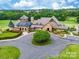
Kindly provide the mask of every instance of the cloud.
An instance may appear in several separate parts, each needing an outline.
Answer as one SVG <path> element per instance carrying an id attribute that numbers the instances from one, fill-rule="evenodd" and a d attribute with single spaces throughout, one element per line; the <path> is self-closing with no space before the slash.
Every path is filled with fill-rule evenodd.
<path id="1" fill-rule="evenodd" d="M 63 6 L 62 9 L 74 8 L 75 8 L 77 7 L 71 6 Z"/>
<path id="2" fill-rule="evenodd" d="M 52 3 L 52 8 L 55 9 L 60 9 L 60 3 L 59 5 L 56 1 L 55 3 Z"/>
<path id="3" fill-rule="evenodd" d="M 20 2 L 17 2 L 14 4 L 13 5 L 14 8 L 19 8 L 26 7 L 30 7 L 34 5 L 35 4 L 31 1 L 20 0 Z"/>
<path id="4" fill-rule="evenodd" d="M 48 9 L 46 8 L 51 9 L 49 8 L 53 9 L 57 9 L 68 8 L 79 8 L 79 0 L 0 0 L 0 8 L 5 10 L 8 9 L 6 10 L 10 10 L 14 9 L 12 10 L 16 9 L 21 10 L 34 9 Z"/>
<path id="5" fill-rule="evenodd" d="M 57 2 L 56 1 L 52 3 L 52 9 L 67 9 L 72 8 L 76 8 L 76 6 L 74 5 L 68 5 L 66 1 L 65 0 L 61 0 L 63 1 Z"/>
<path id="6" fill-rule="evenodd" d="M 26 9 L 24 10 L 29 9 L 46 9 L 47 7 L 40 4 L 41 3 L 46 4 L 44 3 L 45 1 L 46 0 L 43 0 L 43 2 L 41 2 L 37 0 L 19 0 L 21 1 L 17 2 L 14 4 L 12 6 L 13 9 L 19 9 L 21 10 L 24 9 L 22 10 Z M 46 2 L 47 2 L 48 1 L 46 1 Z"/>
<path id="7" fill-rule="evenodd" d="M 60 3 L 61 5 L 65 5 L 66 4 L 66 0 L 61 0 Z"/>
<path id="8" fill-rule="evenodd" d="M 76 0 L 66 0 L 69 2 L 74 2 L 78 0 Z"/>
<path id="9" fill-rule="evenodd" d="M 47 7 L 41 6 L 36 6 L 34 7 L 30 8 L 32 9 L 47 9 Z"/>

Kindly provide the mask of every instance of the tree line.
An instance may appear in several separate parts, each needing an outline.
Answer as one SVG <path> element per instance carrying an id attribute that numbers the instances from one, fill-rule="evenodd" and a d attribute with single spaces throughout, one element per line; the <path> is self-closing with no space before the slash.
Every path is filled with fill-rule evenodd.
<path id="1" fill-rule="evenodd" d="M 58 18 L 59 21 L 65 21 L 67 19 L 65 18 L 69 16 L 70 17 L 79 17 L 79 9 L 62 9 L 58 10 L 46 9 L 41 9 L 39 10 L 3 10 L 5 11 L 1 10 L 0 13 L 0 20 L 11 20 L 9 19 L 15 20 L 19 19 L 22 15 L 25 15 L 29 17 L 30 19 L 30 17 L 34 17 L 35 19 L 36 20 L 42 17 L 50 17 L 54 16 Z"/>

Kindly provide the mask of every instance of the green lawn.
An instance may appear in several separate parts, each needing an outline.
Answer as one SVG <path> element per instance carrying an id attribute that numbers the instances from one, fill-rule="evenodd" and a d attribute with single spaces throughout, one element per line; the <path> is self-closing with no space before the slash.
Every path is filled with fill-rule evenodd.
<path id="1" fill-rule="evenodd" d="M 62 21 L 60 22 L 70 27 L 77 25 L 76 18 L 77 17 L 68 17 L 67 16 L 66 21 Z"/>
<path id="2" fill-rule="evenodd" d="M 79 45 L 73 44 L 68 46 L 59 54 L 59 56 L 58 57 L 54 57 L 52 58 L 53 57 L 47 59 L 79 59 Z"/>
<path id="3" fill-rule="evenodd" d="M 4 31 L 1 35 L 0 33 L 0 40 L 12 38 L 14 38 L 20 35 L 20 33 L 14 32 L 5 31 L 5 33 Z"/>
<path id="4" fill-rule="evenodd" d="M 4 46 L 0 47 L 0 59 L 19 59 L 20 53 L 19 49 L 15 47 L 11 46 Z"/>
<path id="5" fill-rule="evenodd" d="M 8 24 L 10 20 L 0 20 L 0 28 L 8 28 Z M 14 20 L 13 22 L 15 23 L 17 21 Z"/>

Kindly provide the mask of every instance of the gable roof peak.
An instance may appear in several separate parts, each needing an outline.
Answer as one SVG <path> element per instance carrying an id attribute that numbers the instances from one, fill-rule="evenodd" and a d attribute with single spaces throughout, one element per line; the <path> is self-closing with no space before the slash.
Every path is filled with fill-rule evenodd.
<path id="1" fill-rule="evenodd" d="M 20 19 L 27 19 L 29 18 L 25 15 L 24 14 L 21 18 L 20 16 Z"/>

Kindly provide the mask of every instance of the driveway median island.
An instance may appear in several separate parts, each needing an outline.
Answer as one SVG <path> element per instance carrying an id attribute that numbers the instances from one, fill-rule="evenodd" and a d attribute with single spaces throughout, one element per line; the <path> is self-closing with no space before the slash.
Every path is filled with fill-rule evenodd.
<path id="1" fill-rule="evenodd" d="M 34 33 L 32 41 L 32 44 L 39 46 L 47 45 L 52 43 L 51 38 L 50 40 L 50 35 L 47 31 L 37 30 L 36 33 Z"/>

